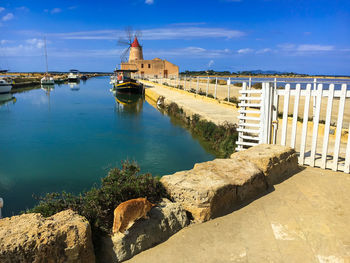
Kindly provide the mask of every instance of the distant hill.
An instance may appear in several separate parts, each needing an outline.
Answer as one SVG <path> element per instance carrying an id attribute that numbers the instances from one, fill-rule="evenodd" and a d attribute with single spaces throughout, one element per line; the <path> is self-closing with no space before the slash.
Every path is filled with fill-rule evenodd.
<path id="1" fill-rule="evenodd" d="M 204 71 L 187 71 L 189 70 L 182 72 L 179 74 L 184 75 L 197 75 L 195 76 L 202 75 L 216 75 L 220 76 L 235 75 L 252 75 L 250 76 L 259 75 L 278 75 L 303 76 L 309 76 L 306 74 L 302 74 L 291 72 L 283 72 L 272 70 L 259 70 L 239 71 L 235 72 L 225 71 L 216 71 L 212 70 Z"/>

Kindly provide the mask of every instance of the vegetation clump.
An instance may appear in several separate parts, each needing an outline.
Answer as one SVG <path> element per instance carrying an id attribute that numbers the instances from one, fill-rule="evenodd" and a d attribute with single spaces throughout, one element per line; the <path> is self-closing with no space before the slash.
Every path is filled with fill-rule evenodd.
<path id="1" fill-rule="evenodd" d="M 152 177 L 150 173 L 140 174 L 140 168 L 135 162 L 123 161 L 121 169 L 115 168 L 111 169 L 106 177 L 102 178 L 100 186 L 94 186 L 89 190 L 76 195 L 64 192 L 60 193 L 49 193 L 42 197 L 35 197 L 40 200 L 39 204 L 33 208 L 25 212 L 28 213 L 39 213 L 46 217 L 51 216 L 59 212 L 67 209 L 71 209 L 75 211 L 80 215 L 86 217 L 91 226 L 94 245 L 98 249 L 99 238 L 105 234 L 111 233 L 114 215 L 114 209 L 121 203 L 128 200 L 141 197 L 145 197 L 153 203 L 159 202 L 162 198 L 167 196 L 165 189 L 157 177 Z"/>
<path id="2" fill-rule="evenodd" d="M 257 82 L 253 84 L 252 87 L 252 88 L 257 89 L 262 89 L 262 83 L 261 82 Z"/>
<path id="3" fill-rule="evenodd" d="M 233 96 L 229 98 L 227 98 L 226 96 L 225 101 L 228 101 L 235 104 L 237 107 L 238 105 L 240 102 L 240 101 L 237 97 Z"/>
<path id="4" fill-rule="evenodd" d="M 236 142 L 238 137 L 237 126 L 234 124 L 225 123 L 222 125 L 216 125 L 215 123 L 200 118 L 201 115 L 195 114 L 191 117 L 187 116 L 181 107 L 180 107 L 175 103 L 173 102 L 163 108 L 169 115 L 175 117 L 183 122 L 184 125 L 191 130 L 192 133 L 204 139 L 204 140 L 217 157 L 226 158 L 230 156 L 234 151 L 236 147 Z"/>

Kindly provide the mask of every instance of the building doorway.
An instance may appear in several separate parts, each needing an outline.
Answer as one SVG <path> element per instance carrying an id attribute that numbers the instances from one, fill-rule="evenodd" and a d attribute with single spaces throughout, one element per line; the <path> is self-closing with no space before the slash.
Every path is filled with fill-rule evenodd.
<path id="1" fill-rule="evenodd" d="M 168 78 L 168 70 L 164 70 L 164 74 L 163 72 L 164 78 Z"/>

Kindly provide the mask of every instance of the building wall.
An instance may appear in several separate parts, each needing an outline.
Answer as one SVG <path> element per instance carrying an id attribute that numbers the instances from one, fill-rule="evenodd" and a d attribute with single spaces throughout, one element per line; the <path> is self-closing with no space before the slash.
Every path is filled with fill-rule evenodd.
<path id="1" fill-rule="evenodd" d="M 139 71 L 133 75 L 135 75 L 139 77 L 151 78 L 178 77 L 179 73 L 179 67 L 166 60 L 162 60 L 158 58 L 151 60 L 133 60 L 128 63 L 122 63 L 121 65 L 121 69 L 129 69 L 133 70 L 137 69 Z"/>

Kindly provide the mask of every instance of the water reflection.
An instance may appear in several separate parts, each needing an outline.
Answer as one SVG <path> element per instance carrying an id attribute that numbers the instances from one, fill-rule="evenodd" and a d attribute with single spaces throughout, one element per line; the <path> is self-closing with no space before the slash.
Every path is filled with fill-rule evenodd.
<path id="1" fill-rule="evenodd" d="M 54 85 L 41 85 L 41 89 L 44 90 L 47 96 L 50 96 L 50 92 L 54 89 Z"/>
<path id="2" fill-rule="evenodd" d="M 17 100 L 16 99 L 11 93 L 6 93 L 8 94 L 0 94 L 0 107 L 7 105 L 7 104 L 12 102 L 13 104 L 16 103 Z"/>
<path id="3" fill-rule="evenodd" d="M 69 82 L 69 86 L 72 91 L 79 91 L 80 89 L 80 83 L 78 82 Z"/>
<path id="4" fill-rule="evenodd" d="M 143 99 L 144 99 L 142 94 L 122 93 L 113 91 L 113 94 L 115 98 L 116 105 L 115 109 L 119 112 L 123 112 L 127 113 L 136 114 L 140 113 L 142 111 L 143 103 Z"/>

